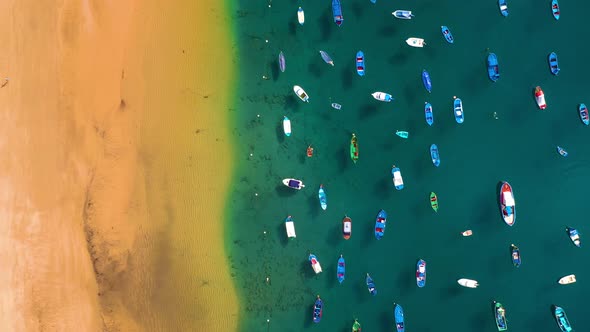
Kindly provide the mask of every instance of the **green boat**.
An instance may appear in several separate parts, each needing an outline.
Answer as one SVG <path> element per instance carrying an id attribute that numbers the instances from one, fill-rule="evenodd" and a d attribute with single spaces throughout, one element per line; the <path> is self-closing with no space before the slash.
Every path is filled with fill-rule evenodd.
<path id="1" fill-rule="evenodd" d="M 432 209 L 436 212 L 438 212 L 438 200 L 437 195 L 433 192 L 431 192 L 430 197 L 430 202 Z"/>
<path id="2" fill-rule="evenodd" d="M 361 332 L 361 325 L 356 318 L 355 320 L 352 327 L 352 332 Z"/>
<path id="3" fill-rule="evenodd" d="M 505 309 L 501 303 L 499 302 L 494 301 L 493 303 L 494 307 L 494 311 L 495 319 L 498 330 L 499 331 L 505 331 L 508 329 L 507 326 L 506 313 Z"/>
<path id="4" fill-rule="evenodd" d="M 353 132 L 350 144 L 350 155 L 353 162 L 356 163 L 359 157 L 359 151 L 357 139 L 356 135 Z"/>

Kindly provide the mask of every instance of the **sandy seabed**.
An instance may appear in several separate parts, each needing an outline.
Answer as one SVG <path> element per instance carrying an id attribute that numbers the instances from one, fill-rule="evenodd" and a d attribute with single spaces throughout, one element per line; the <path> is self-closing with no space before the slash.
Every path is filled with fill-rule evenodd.
<path id="1" fill-rule="evenodd" d="M 229 20 L 223 4 L 212 0 L 176 1 L 5 0 L 0 3 L 0 118 L 0 265 L 0 331 L 188 331 L 192 330 L 235 331 L 239 310 L 223 246 L 223 208 L 231 173 L 231 150 L 227 122 L 233 72 Z M 217 67 L 211 62 L 231 64 Z"/>

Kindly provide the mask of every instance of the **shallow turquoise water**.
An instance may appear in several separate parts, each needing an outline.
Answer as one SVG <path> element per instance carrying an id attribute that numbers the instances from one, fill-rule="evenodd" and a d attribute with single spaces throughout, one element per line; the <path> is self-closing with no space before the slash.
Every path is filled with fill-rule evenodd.
<path id="1" fill-rule="evenodd" d="M 233 113 L 238 168 L 228 206 L 230 260 L 245 311 L 241 323 L 242 331 L 348 331 L 357 316 L 365 331 L 393 331 L 393 302 L 404 306 L 407 331 L 496 331 L 490 301 L 497 300 L 506 306 L 510 331 L 559 331 L 550 310 L 551 303 L 564 307 L 575 330 L 590 331 L 590 320 L 583 305 L 590 288 L 587 248 L 574 248 L 565 232 L 566 224 L 590 234 L 586 216 L 590 129 L 582 124 L 577 113 L 577 103 L 590 103 L 587 56 L 590 46 L 585 42 L 584 13 L 590 6 L 579 2 L 562 4 L 562 18 L 557 22 L 550 15 L 550 2 L 509 2 L 510 17 L 502 18 L 495 1 L 463 2 L 460 7 L 431 0 L 398 5 L 390 1 L 343 1 L 344 24 L 339 28 L 332 22 L 330 1 L 274 1 L 270 9 L 265 1 L 234 3 L 240 81 Z M 512 183 L 517 204 L 517 220 L 514 228 L 503 224 L 497 202 L 497 185 L 502 179 Z M 485 61 L 488 51 L 498 54 L 501 78 L 494 84 L 488 79 Z M 377 242 L 373 233 L 375 217 L 381 207 L 390 214 L 384 238 Z M 421 258 L 427 261 L 427 287 L 416 288 L 415 263 Z M 311 323 L 312 306 L 317 293 L 324 299 L 323 319 L 319 325 Z M 462 97 L 466 123 L 458 125 L 453 118 L 452 96 Z M 549 109 L 539 112 L 531 94 L 537 84 L 544 89 Z M 401 167 L 406 189 L 395 191 L 390 176 L 391 164 Z M 360 161 L 354 165 L 349 156 L 349 140 L 353 131 L 359 137 Z M 558 77 L 550 75 L 546 56 L 552 51 L 557 52 L 562 70 Z M 365 52 L 367 74 L 363 78 L 356 75 L 354 61 L 357 50 Z M 301 178 L 307 186 L 297 193 L 281 185 L 281 179 L 289 177 Z M 353 237 L 346 242 L 341 235 L 341 221 L 345 213 L 353 219 Z M 286 215 L 293 215 L 298 238 L 288 242 L 283 222 Z M 346 257 L 347 275 L 342 286 L 335 280 L 338 255 Z M 511 265 L 509 244 L 519 245 L 524 263 L 518 269 Z M 423 109 L 425 100 L 433 104 L 435 123 L 431 128 L 425 124 Z M 325 272 L 315 276 L 307 260 L 310 251 L 317 255 Z M 390 15 L 396 9 L 412 9 L 416 17 L 410 21 L 397 20 Z M 429 146 L 436 142 L 441 153 L 441 166 L 435 169 L 430 160 Z M 320 209 L 316 189 L 323 183 L 329 199 L 327 212 Z M 421 83 L 421 69 L 429 70 L 433 83 L 432 95 L 427 93 Z M 379 294 L 370 297 L 363 280 L 368 271 L 374 278 Z M 310 94 L 310 104 L 303 104 L 291 91 L 296 83 Z M 390 92 L 396 101 L 381 104 L 369 95 L 375 91 Z M 428 45 L 424 49 L 411 48 L 403 41 L 411 36 L 424 38 Z M 479 280 L 479 289 L 464 289 L 455 282 L 461 277 Z M 456 40 L 452 46 L 444 41 L 439 26 L 448 25 Z M 577 275 L 578 283 L 561 287 L 556 280 L 573 272 Z M 284 137 L 281 122 L 285 114 L 292 120 L 293 135 Z M 435 214 L 428 203 L 430 191 L 438 193 L 440 208 Z M 285 53 L 287 72 L 278 71 L 277 56 L 281 50 Z M 298 6 L 305 8 L 306 24 L 299 26 L 296 14 Z M 318 50 L 329 52 L 336 66 L 323 63 Z M 569 150 L 570 156 L 562 159 L 554 149 L 558 144 Z M 394 135 L 396 130 L 408 130 L 411 136 L 406 141 Z M 309 143 L 316 149 L 312 159 L 304 156 Z M 469 239 L 459 235 L 465 228 L 475 232 Z M 332 101 L 344 105 L 340 111 L 330 108 Z"/>

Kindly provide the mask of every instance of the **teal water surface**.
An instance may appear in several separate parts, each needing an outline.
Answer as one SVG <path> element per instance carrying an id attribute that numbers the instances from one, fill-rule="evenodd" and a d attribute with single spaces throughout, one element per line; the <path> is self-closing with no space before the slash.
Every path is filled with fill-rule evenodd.
<path id="1" fill-rule="evenodd" d="M 389 1 L 342 0 L 344 23 L 340 28 L 333 23 L 330 0 L 298 1 L 244 1 L 234 4 L 238 63 L 240 70 L 235 107 L 231 109 L 238 165 L 228 205 L 229 232 L 227 242 L 234 276 L 242 304 L 241 331 L 349 331 L 355 317 L 359 319 L 365 331 L 394 331 L 393 302 L 404 306 L 407 331 L 496 331 L 491 303 L 494 299 L 506 305 L 509 331 L 559 331 L 551 312 L 551 304 L 563 306 L 575 330 L 590 331 L 590 318 L 584 305 L 590 286 L 585 232 L 590 234 L 586 213 L 590 163 L 589 128 L 583 125 L 577 113 L 578 102 L 590 103 L 587 31 L 583 22 L 590 5 L 579 1 L 562 3 L 560 21 L 553 20 L 549 1 L 509 2 L 510 16 L 503 18 L 494 0 L 468 2 L 412 1 L 402 5 Z M 516 197 L 517 223 L 510 228 L 501 219 L 497 195 L 499 181 L 510 181 Z M 485 61 L 489 52 L 497 53 L 501 78 L 494 84 L 488 79 Z M 377 241 L 374 235 L 375 216 L 383 208 L 389 216 L 384 237 Z M 415 266 L 419 258 L 427 262 L 427 280 L 425 288 L 416 287 Z M 312 307 L 317 293 L 324 299 L 323 319 L 319 324 L 312 323 Z M 453 95 L 462 98 L 466 122 L 457 125 L 453 116 Z M 349 143 L 352 132 L 358 136 L 361 159 L 354 165 L 349 156 Z M 548 109 L 540 112 L 533 99 L 533 88 L 539 84 L 545 92 Z M 398 192 L 391 183 L 391 165 L 400 167 L 406 188 Z M 582 248 L 575 248 L 564 231 L 568 224 L 582 232 Z M 559 76 L 551 76 L 546 58 L 552 50 L 558 54 L 561 70 Z M 335 277 L 338 255 L 343 254 L 347 264 L 346 280 L 340 285 Z M 355 54 L 360 49 L 366 54 L 366 75 L 360 78 L 355 71 Z M 342 239 L 341 221 L 345 214 L 354 220 L 351 240 Z M 288 241 L 283 221 L 288 214 L 294 216 L 297 238 Z M 282 186 L 282 178 L 301 178 L 307 186 L 298 192 Z M 520 248 L 523 262 L 520 268 L 512 266 L 509 249 L 512 242 Z M 396 19 L 390 13 L 398 8 L 412 10 L 416 18 L 408 21 Z M 396 100 L 388 104 L 374 100 L 370 94 L 376 91 L 390 92 Z M 309 252 L 318 256 L 324 272 L 316 276 L 307 259 Z M 299 101 L 291 89 L 297 83 L 311 96 L 309 104 Z M 425 123 L 423 107 L 426 100 L 434 106 L 434 126 Z M 440 168 L 433 167 L 428 148 L 437 143 L 441 158 Z M 461 288 L 455 281 L 460 278 L 477 279 L 481 286 L 476 289 Z M 423 49 L 409 47 L 404 41 L 409 37 L 424 37 L 427 44 Z M 433 86 L 431 95 L 422 87 L 421 70 L 429 70 Z M 329 201 L 327 211 L 321 210 L 318 199 L 319 184 L 323 184 Z M 364 284 L 367 271 L 373 277 L 379 293 L 373 298 Z M 579 282 L 561 287 L 556 280 L 574 272 Z M 281 130 L 284 115 L 292 120 L 292 136 L 286 138 Z M 439 26 L 447 25 L 455 37 L 455 44 L 445 42 Z M 440 210 L 435 214 L 428 202 L 431 190 L 438 194 Z M 334 68 L 323 62 L 318 50 L 329 52 L 335 62 Z M 277 58 L 281 50 L 286 57 L 286 72 L 279 72 Z M 297 7 L 305 9 L 306 21 L 302 27 L 297 22 Z M 557 144 L 569 151 L 567 159 L 556 154 Z M 395 135 L 396 129 L 410 132 L 407 141 Z M 305 156 L 308 145 L 315 147 L 312 159 Z M 473 237 L 461 237 L 461 231 L 472 228 Z M 342 104 L 341 111 L 330 108 L 332 101 Z"/>

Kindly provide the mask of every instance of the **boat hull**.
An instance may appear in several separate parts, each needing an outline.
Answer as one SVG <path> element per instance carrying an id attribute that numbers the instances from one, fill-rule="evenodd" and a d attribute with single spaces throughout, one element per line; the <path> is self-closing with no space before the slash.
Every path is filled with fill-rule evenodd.
<path id="1" fill-rule="evenodd" d="M 412 11 L 404 10 L 397 10 L 391 13 L 395 17 L 399 19 L 403 19 L 408 20 L 415 16 L 412 13 Z"/>
<path id="2" fill-rule="evenodd" d="M 564 285 L 574 283 L 577 281 L 576 278 L 577 277 L 573 274 L 562 277 L 562 278 L 559 279 L 558 283 Z"/>
<path id="3" fill-rule="evenodd" d="M 303 25 L 305 21 L 305 17 L 303 9 L 300 7 L 299 7 L 297 15 L 298 15 L 298 21 L 300 25 Z"/>
<path id="4" fill-rule="evenodd" d="M 490 53 L 487 58 L 487 62 L 488 76 L 491 81 L 496 82 L 499 78 L 500 77 L 497 57 L 495 53 Z"/>
<path id="5" fill-rule="evenodd" d="M 313 314 L 312 318 L 314 323 L 319 323 L 321 320 L 323 312 L 323 302 L 319 296 L 320 295 L 318 295 L 314 304 L 313 313 Z"/>
<path id="6" fill-rule="evenodd" d="M 326 210 L 327 208 L 327 197 L 322 185 L 320 185 L 320 187 L 318 191 L 318 196 L 321 208 L 323 209 L 321 210 Z"/>
<path id="7" fill-rule="evenodd" d="M 430 195 L 430 202 L 432 209 L 437 213 L 439 208 L 437 195 L 433 192 L 431 192 Z"/>
<path id="8" fill-rule="evenodd" d="M 362 51 L 358 51 L 356 55 L 356 66 L 357 74 L 360 76 L 364 76 L 365 74 L 365 65 L 364 54 Z"/>
<path id="9" fill-rule="evenodd" d="M 508 10 L 508 8 L 506 0 L 499 0 L 498 3 L 499 8 L 502 15 L 502 16 L 507 17 L 509 13 Z"/>
<path id="10" fill-rule="evenodd" d="M 309 102 L 309 97 L 305 91 L 300 86 L 296 85 L 292 87 L 294 92 L 298 97 L 298 98 L 304 102 Z"/>
<path id="11" fill-rule="evenodd" d="M 313 271 L 317 274 L 318 274 L 322 272 L 322 269 L 319 261 L 315 255 L 311 254 L 310 254 L 308 258 L 312 267 Z"/>
<path id="12" fill-rule="evenodd" d="M 283 123 L 283 127 L 284 133 L 287 137 L 291 136 L 291 123 L 290 119 L 285 116 L 284 115 Z"/>
<path id="13" fill-rule="evenodd" d="M 509 226 L 513 226 L 515 222 L 516 213 L 515 206 L 515 201 L 511 185 L 507 182 L 503 181 L 500 188 L 500 197 L 499 197 L 501 212 L 502 217 L 505 223 Z"/>
<path id="14" fill-rule="evenodd" d="M 287 233 L 288 238 L 296 238 L 296 235 L 294 223 L 292 216 L 288 216 L 285 220 L 286 233 Z"/>
<path id="15" fill-rule="evenodd" d="M 558 75 L 558 74 L 560 71 L 558 60 L 557 56 L 555 52 L 551 52 L 548 56 L 548 60 L 550 72 L 554 75 Z"/>
<path id="16" fill-rule="evenodd" d="M 332 59 L 328 53 L 322 50 L 319 51 L 319 52 L 323 60 L 328 64 L 332 66 L 334 66 L 334 63 Z"/>
<path id="17" fill-rule="evenodd" d="M 429 73 L 425 70 L 423 70 L 422 74 L 422 78 L 423 84 L 426 90 L 430 93 L 431 93 L 432 87 L 431 79 Z"/>
<path id="18" fill-rule="evenodd" d="M 581 247 L 581 241 L 578 230 L 574 228 L 568 227 L 567 226 L 566 230 L 570 239 L 575 246 L 577 247 Z"/>
<path id="19" fill-rule="evenodd" d="M 462 124 L 464 121 L 464 115 L 463 110 L 462 101 L 460 98 L 456 98 L 455 96 L 454 103 L 454 113 L 455 119 L 457 123 Z"/>
<path id="20" fill-rule="evenodd" d="M 345 278 L 345 261 L 342 255 L 341 254 L 339 260 L 338 258 L 337 267 L 337 279 L 341 285 Z"/>
<path id="21" fill-rule="evenodd" d="M 432 144 L 430 148 L 431 159 L 435 167 L 439 167 L 440 163 L 440 159 L 439 152 L 438 148 L 436 144 Z"/>
<path id="22" fill-rule="evenodd" d="M 378 240 L 382 238 L 383 237 L 386 226 L 387 218 L 387 214 L 384 210 L 380 210 L 376 218 L 375 228 L 374 230 L 375 236 Z"/>
<path id="23" fill-rule="evenodd" d="M 433 118 L 433 111 L 432 106 L 430 103 L 426 102 L 424 112 L 425 110 L 425 117 L 426 123 L 430 126 L 434 125 L 433 124 L 434 119 Z"/>
<path id="24" fill-rule="evenodd" d="M 424 260 L 420 259 L 417 263 L 416 268 L 416 278 L 417 286 L 421 288 L 425 286 L 426 278 L 426 263 Z"/>
<path id="25" fill-rule="evenodd" d="M 557 20 L 559 20 L 560 16 L 560 12 L 559 5 L 557 0 L 552 0 L 552 13 L 553 17 Z"/>
<path id="26" fill-rule="evenodd" d="M 469 288 L 477 288 L 479 285 L 477 281 L 475 280 L 462 278 L 462 279 L 457 280 L 458 284 L 464 287 Z"/>
<path id="27" fill-rule="evenodd" d="M 353 162 L 355 163 L 358 161 L 359 157 L 359 150 L 358 141 L 356 136 L 353 132 L 350 144 L 350 156 Z"/>
<path id="28" fill-rule="evenodd" d="M 396 331 L 399 332 L 403 332 L 405 331 L 404 312 L 402 306 L 398 304 L 394 304 L 394 318 L 396 326 Z"/>
<path id="29" fill-rule="evenodd" d="M 505 331 L 508 329 L 507 326 L 507 322 L 505 314 L 505 310 L 502 304 L 499 302 L 494 301 L 493 304 L 494 308 L 494 312 L 496 323 L 496 325 L 498 329 L 498 331 Z"/>
<path id="30" fill-rule="evenodd" d="M 396 131 L 396 135 L 402 138 L 407 139 L 409 137 L 409 133 L 406 131 Z"/>
<path id="31" fill-rule="evenodd" d="M 411 46 L 412 47 L 423 48 L 426 44 L 424 40 L 425 39 L 412 37 L 406 40 L 407 45 Z"/>
<path id="32" fill-rule="evenodd" d="M 557 323 L 559 328 L 564 332 L 569 332 L 573 331 L 573 329 L 565 313 L 565 312 L 562 307 L 557 306 L 553 306 L 554 317 L 555 317 Z"/>
<path id="33" fill-rule="evenodd" d="M 519 267 L 521 264 L 521 260 L 520 251 L 518 247 L 513 244 L 512 244 L 510 248 L 511 250 L 511 258 L 514 266 Z"/>
<path id="34" fill-rule="evenodd" d="M 282 51 L 280 51 L 278 60 L 279 64 L 279 68 L 281 72 L 285 72 L 286 67 L 286 63 L 284 55 Z"/>
<path id="35" fill-rule="evenodd" d="M 404 188 L 404 184 L 400 169 L 394 165 L 391 171 L 394 185 L 396 190 L 401 190 Z"/>
<path id="36" fill-rule="evenodd" d="M 380 92 L 378 91 L 371 94 L 373 97 L 373 98 L 379 101 L 387 102 L 391 102 L 393 99 L 393 97 L 389 94 L 384 92 Z"/>
<path id="37" fill-rule="evenodd" d="M 582 122 L 584 124 L 588 126 L 590 123 L 590 115 L 586 106 L 584 103 L 581 103 L 578 107 L 579 115 Z"/>
<path id="38" fill-rule="evenodd" d="M 441 31 L 443 35 L 443 36 L 448 43 L 454 43 L 454 38 L 450 30 L 447 26 L 441 26 Z"/>
<path id="39" fill-rule="evenodd" d="M 343 18 L 341 5 L 340 0 L 332 0 L 332 9 L 334 21 L 335 22 L 337 26 L 341 26 L 343 22 Z"/>
<path id="40" fill-rule="evenodd" d="M 366 278 L 366 282 L 367 288 L 370 294 L 374 296 L 378 293 L 377 292 L 375 284 L 373 280 L 367 272 Z"/>
<path id="41" fill-rule="evenodd" d="M 345 216 L 342 221 L 342 228 L 343 238 L 347 240 L 350 239 L 352 230 L 352 219 L 347 216 Z"/>
<path id="42" fill-rule="evenodd" d="M 539 108 L 539 109 L 543 110 L 547 107 L 543 90 L 538 86 L 535 88 L 534 97 L 535 95 L 535 100 Z"/>

